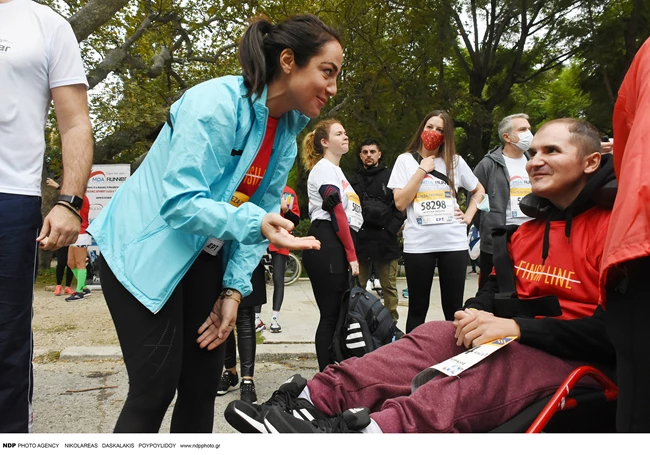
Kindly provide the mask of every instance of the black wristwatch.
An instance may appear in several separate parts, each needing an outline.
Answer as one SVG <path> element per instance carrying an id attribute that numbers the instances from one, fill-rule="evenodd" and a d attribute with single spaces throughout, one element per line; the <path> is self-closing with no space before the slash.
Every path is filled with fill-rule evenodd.
<path id="1" fill-rule="evenodd" d="M 59 195 L 58 200 L 59 201 L 67 202 L 68 203 L 73 207 L 78 210 L 80 210 L 82 206 L 83 202 L 83 199 L 78 197 L 79 196 L 71 195 L 65 195 L 61 194 L 63 195 Z"/>

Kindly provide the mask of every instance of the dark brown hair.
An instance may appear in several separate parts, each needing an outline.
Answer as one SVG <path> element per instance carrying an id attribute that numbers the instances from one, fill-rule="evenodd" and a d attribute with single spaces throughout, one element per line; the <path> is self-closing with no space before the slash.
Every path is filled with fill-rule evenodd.
<path id="1" fill-rule="evenodd" d="M 305 67 L 311 58 L 319 53 L 322 47 L 327 43 L 333 40 L 340 42 L 340 37 L 338 32 L 324 23 L 315 15 L 306 14 L 293 16 L 275 25 L 266 17 L 256 17 L 246 30 L 239 44 L 238 56 L 242 71 L 245 85 L 248 90 L 247 96 L 255 95 L 260 96 L 266 85 L 276 77 L 280 66 L 280 55 L 284 49 L 292 49 L 297 67 Z"/>
<path id="2" fill-rule="evenodd" d="M 420 124 L 416 133 L 415 133 L 406 149 L 405 153 L 418 153 L 422 146 L 422 142 L 421 135 L 429 119 L 435 116 L 442 118 L 444 123 L 443 131 L 444 141 L 439 150 L 439 156 L 444 160 L 446 169 L 446 175 L 449 180 L 452 191 L 456 193 L 454 174 L 456 163 L 456 151 L 454 135 L 454 125 L 453 120 L 447 112 L 442 110 L 435 110 L 426 115 Z"/>

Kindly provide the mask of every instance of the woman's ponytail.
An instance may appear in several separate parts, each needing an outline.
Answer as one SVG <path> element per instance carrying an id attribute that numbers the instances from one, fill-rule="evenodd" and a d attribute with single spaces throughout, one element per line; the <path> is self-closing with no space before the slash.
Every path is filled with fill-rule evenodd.
<path id="1" fill-rule="evenodd" d="M 301 157 L 304 165 L 307 170 L 311 170 L 315 165 L 322 157 L 322 151 L 320 155 L 319 155 L 315 148 L 315 133 L 316 132 L 312 131 L 307 134 L 303 140 Z"/>
<path id="2" fill-rule="evenodd" d="M 238 57 L 242 70 L 245 86 L 248 90 L 250 94 L 261 94 L 267 81 L 267 64 L 265 52 L 264 36 L 272 30 L 273 25 L 268 18 L 262 16 L 254 19 L 245 32 L 240 41 L 238 52 Z"/>
<path id="3" fill-rule="evenodd" d="M 317 124 L 314 130 L 308 133 L 303 140 L 301 157 L 304 165 L 307 170 L 311 170 L 315 166 L 318 161 L 324 157 L 324 150 L 321 141 L 324 140 L 328 140 L 331 126 L 335 124 L 341 124 L 341 122 L 336 119 L 331 118 L 322 121 Z"/>

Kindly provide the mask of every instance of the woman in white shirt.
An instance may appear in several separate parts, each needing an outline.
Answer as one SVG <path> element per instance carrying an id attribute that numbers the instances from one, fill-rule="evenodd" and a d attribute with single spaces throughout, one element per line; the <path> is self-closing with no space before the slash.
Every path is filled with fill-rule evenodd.
<path id="1" fill-rule="evenodd" d="M 309 213 L 311 221 L 310 235 L 321 241 L 321 250 L 304 251 L 302 261 L 309 277 L 320 314 L 320 318 L 315 337 L 315 345 L 320 371 L 333 362 L 329 349 L 338 319 L 343 293 L 350 287 L 349 270 L 354 276 L 358 275 L 359 268 L 352 236 L 359 230 L 363 222 L 359 198 L 339 167 L 340 158 L 348 151 L 349 146 L 347 134 L 341 123 L 333 118 L 319 123 L 314 130 L 306 136 L 303 142 L 302 159 L 306 168 L 311 171 L 308 178 Z"/>
<path id="2" fill-rule="evenodd" d="M 393 189 L 396 208 L 408 212 L 404 234 L 404 257 L 409 295 L 409 309 L 406 327 L 407 333 L 425 321 L 429 303 L 432 284 L 436 265 L 439 271 L 442 307 L 446 320 L 453 320 L 455 312 L 462 307 L 466 274 L 468 251 L 466 231 L 477 209 L 477 203 L 482 201 L 484 190 L 463 158 L 456 154 L 453 121 L 446 111 L 433 111 L 425 117 L 404 153 L 396 160 L 388 186 Z M 456 199 L 457 190 L 462 187 L 472 193 L 466 213 L 461 212 Z"/>

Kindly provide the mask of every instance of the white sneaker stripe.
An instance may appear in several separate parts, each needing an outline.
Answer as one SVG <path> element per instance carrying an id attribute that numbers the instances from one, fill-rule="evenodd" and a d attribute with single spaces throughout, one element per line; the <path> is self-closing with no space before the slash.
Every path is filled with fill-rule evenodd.
<path id="1" fill-rule="evenodd" d="M 264 425 L 268 430 L 268 432 L 266 433 L 279 434 L 279 431 L 273 427 L 273 426 L 265 417 L 264 421 Z"/>
<path id="2" fill-rule="evenodd" d="M 264 424 L 252 418 L 235 407 L 234 408 L 235 412 L 242 418 L 250 425 L 256 429 L 259 433 L 267 434 L 268 432 Z"/>

